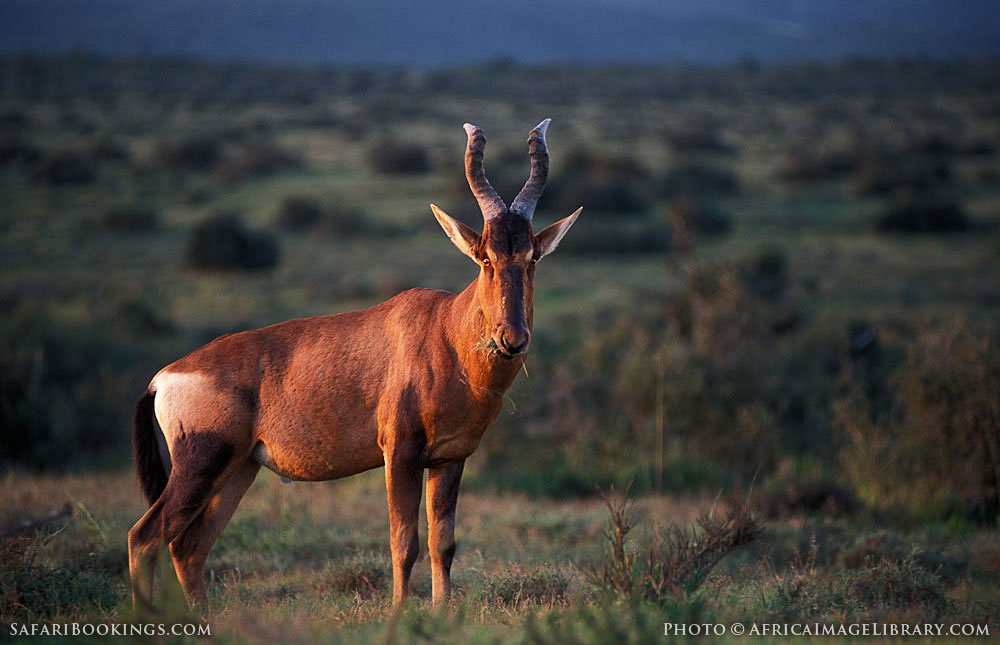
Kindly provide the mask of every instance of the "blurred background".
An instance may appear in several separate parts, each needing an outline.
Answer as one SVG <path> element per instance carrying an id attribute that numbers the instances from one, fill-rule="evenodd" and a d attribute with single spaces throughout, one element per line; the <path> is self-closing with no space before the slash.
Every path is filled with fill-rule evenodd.
<path id="1" fill-rule="evenodd" d="M 551 177 L 535 220 L 540 227 L 584 205 L 584 216 L 537 274 L 536 330 L 526 372 L 468 469 L 468 488 L 570 498 L 632 480 L 635 493 L 759 490 L 767 511 L 864 509 L 958 524 L 995 524 L 1000 504 L 1000 59 L 1000 22 L 994 1 L 656 2 L 649 0 L 526 2 L 329 3 L 312 0 L 3 0 L 0 13 L 0 465 L 9 475 L 129 469 L 132 406 L 158 368 L 222 333 L 369 306 L 413 286 L 460 290 L 475 277 L 475 267 L 449 245 L 427 207 L 433 201 L 477 228 L 482 222 L 463 176 L 464 121 L 486 129 L 488 177 L 509 200 L 527 176 L 526 133 L 550 116 Z"/>

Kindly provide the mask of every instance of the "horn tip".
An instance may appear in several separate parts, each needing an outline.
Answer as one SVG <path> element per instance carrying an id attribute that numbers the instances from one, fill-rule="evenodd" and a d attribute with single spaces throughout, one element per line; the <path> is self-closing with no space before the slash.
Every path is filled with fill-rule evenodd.
<path id="1" fill-rule="evenodd" d="M 467 122 L 462 125 L 464 129 L 470 136 L 476 132 L 481 130 L 479 127 L 473 124 Z"/>
<path id="2" fill-rule="evenodd" d="M 548 127 L 551 122 L 551 118 L 546 118 L 537 125 L 534 129 L 544 135 Z"/>

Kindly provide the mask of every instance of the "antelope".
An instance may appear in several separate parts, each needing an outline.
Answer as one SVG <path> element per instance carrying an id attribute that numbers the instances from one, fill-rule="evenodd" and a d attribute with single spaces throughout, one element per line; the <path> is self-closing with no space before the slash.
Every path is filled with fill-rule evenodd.
<path id="1" fill-rule="evenodd" d="M 480 266 L 477 277 L 460 293 L 423 289 L 409 289 L 376 306 L 356 312 L 292 320 L 263 328 L 222 336 L 158 371 L 137 403 L 133 444 L 140 487 L 150 506 L 127 534 L 133 605 L 153 603 L 153 573 L 162 545 L 167 543 L 178 579 L 191 605 L 207 604 L 204 569 L 209 553 L 262 466 L 288 480 L 317 481 L 337 479 L 384 466 L 388 505 L 394 607 L 406 600 L 411 572 L 418 554 L 418 519 L 424 473 L 426 469 L 428 543 L 432 574 L 432 603 L 439 607 L 451 596 L 450 572 L 456 548 L 454 533 L 457 498 L 464 464 L 502 409 L 504 395 L 521 369 L 531 341 L 535 264 L 556 248 L 583 209 L 533 234 L 532 216 L 548 175 L 549 159 L 545 137 L 550 118 L 532 129 L 529 138 L 530 178 L 508 208 L 488 181 L 484 169 L 485 134 L 479 127 L 466 123 L 465 175 L 484 218 L 482 235 L 431 204 L 433 215 L 456 247 Z"/>

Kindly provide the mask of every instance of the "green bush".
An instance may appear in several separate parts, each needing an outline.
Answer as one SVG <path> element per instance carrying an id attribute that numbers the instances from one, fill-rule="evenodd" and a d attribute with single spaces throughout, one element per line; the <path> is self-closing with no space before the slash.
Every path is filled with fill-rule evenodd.
<path id="1" fill-rule="evenodd" d="M 346 237 L 386 231 L 368 221 L 360 210 L 339 201 L 333 206 L 326 206 L 313 197 L 291 196 L 284 199 L 279 209 L 276 221 L 277 226 L 292 232 L 310 232 L 336 235 Z"/>
<path id="2" fill-rule="evenodd" d="M 241 144 L 233 151 L 216 164 L 214 168 L 215 174 L 222 181 L 231 183 L 248 180 L 298 168 L 302 164 L 295 157 L 272 142 L 259 138 L 255 138 Z"/>
<path id="3" fill-rule="evenodd" d="M 558 175 L 549 181 L 539 201 L 538 209 L 569 213 L 581 206 L 594 213 L 638 214 L 648 211 L 652 205 L 653 191 L 648 172 L 634 161 L 617 157 L 596 155 L 582 150 L 569 152 Z"/>
<path id="4" fill-rule="evenodd" d="M 672 169 L 661 180 L 660 191 L 663 196 L 672 197 L 683 195 L 695 197 L 717 197 L 737 195 L 740 191 L 740 181 L 735 173 L 721 166 L 701 164 L 686 164 Z"/>
<path id="5" fill-rule="evenodd" d="M 164 170 L 178 172 L 178 171 L 203 172 L 213 169 L 222 157 L 222 145 L 219 138 L 203 136 L 177 140 L 160 140 L 154 148 L 153 157 L 158 166 Z"/>
<path id="6" fill-rule="evenodd" d="M 956 514 L 987 524 L 995 524 L 1000 513 L 1000 400 L 995 394 L 1000 390 L 1000 335 L 995 324 L 958 322 L 950 327 L 925 329 L 907 347 L 907 357 L 890 378 L 893 386 L 889 403 L 879 407 L 857 383 L 835 406 L 835 425 L 846 441 L 840 458 L 855 487 L 869 504 L 879 507 L 900 507 L 922 516 L 946 516 Z"/>
<path id="7" fill-rule="evenodd" d="M 368 155 L 368 161 L 375 172 L 386 175 L 414 174 L 427 172 L 431 167 L 429 154 L 423 146 L 386 139 L 381 139 L 373 144 Z"/>
<path id="8" fill-rule="evenodd" d="M 76 328 L 57 324 L 44 313 L 24 308 L 15 308 L 0 320 L 0 337 L 18 340 L 0 345 L 0 442 L 3 446 L 0 468 L 19 466 L 42 470 L 56 470 L 120 458 L 128 447 L 127 432 L 131 404 L 140 388 L 133 375 L 137 353 L 134 347 L 108 327 Z"/>
<path id="9" fill-rule="evenodd" d="M 100 223 L 103 228 L 111 230 L 131 232 L 150 231 L 156 229 L 160 222 L 160 215 L 158 211 L 150 208 L 136 207 L 123 207 L 107 211 L 100 217 Z"/>
<path id="10" fill-rule="evenodd" d="M 614 255 L 623 254 L 664 253 L 670 249 L 670 235 L 665 224 L 661 221 L 649 219 L 620 222 L 608 218 L 582 218 L 574 227 L 572 236 L 568 236 L 560 246 L 562 252 L 588 255 L 597 254 L 605 254 Z"/>
<path id="11" fill-rule="evenodd" d="M 946 159 L 936 155 L 897 155 L 890 154 L 876 156 L 867 160 L 858 170 L 854 179 L 855 190 L 861 195 L 878 196 L 890 196 L 894 193 L 902 191 L 907 192 L 930 193 L 952 186 L 954 172 Z"/>
<path id="12" fill-rule="evenodd" d="M 892 197 L 883 213 L 876 219 L 875 226 L 877 231 L 891 233 L 935 233 L 968 231 L 971 227 L 971 222 L 959 203 L 952 195 L 942 192 L 904 191 Z"/>
<path id="13" fill-rule="evenodd" d="M 38 183 L 63 184 L 86 184 L 94 182 L 97 177 L 96 163 L 91 159 L 79 153 L 68 151 L 63 151 L 44 156 L 35 168 L 32 174 L 32 179 Z"/>
<path id="14" fill-rule="evenodd" d="M 672 524 L 663 532 L 654 532 L 652 543 L 644 553 L 636 553 L 629 543 L 628 535 L 635 526 L 626 494 L 617 500 L 608 495 L 602 496 L 610 515 L 608 527 L 605 533 L 604 558 L 601 564 L 587 571 L 590 582 L 601 592 L 627 599 L 638 598 L 662 606 L 691 596 L 724 557 L 739 547 L 751 543 L 761 534 L 763 527 L 745 505 L 723 516 L 705 515 L 699 518 L 697 528 L 690 529 Z"/>
<path id="15" fill-rule="evenodd" d="M 237 212 L 221 212 L 199 223 L 192 231 L 188 239 L 185 254 L 188 263 L 195 268 L 205 270 L 257 270 L 270 269 L 278 263 L 279 251 L 276 240 L 266 232 L 249 230 Z"/>

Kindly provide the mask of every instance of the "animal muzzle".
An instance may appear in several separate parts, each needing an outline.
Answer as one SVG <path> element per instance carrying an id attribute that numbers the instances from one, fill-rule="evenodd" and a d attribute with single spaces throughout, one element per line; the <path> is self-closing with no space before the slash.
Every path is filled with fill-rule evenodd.
<path id="1" fill-rule="evenodd" d="M 526 353 L 530 342 L 530 332 L 526 328 L 522 328 L 503 326 L 499 326 L 494 339 L 496 345 L 500 354 L 506 358 L 511 358 Z"/>

